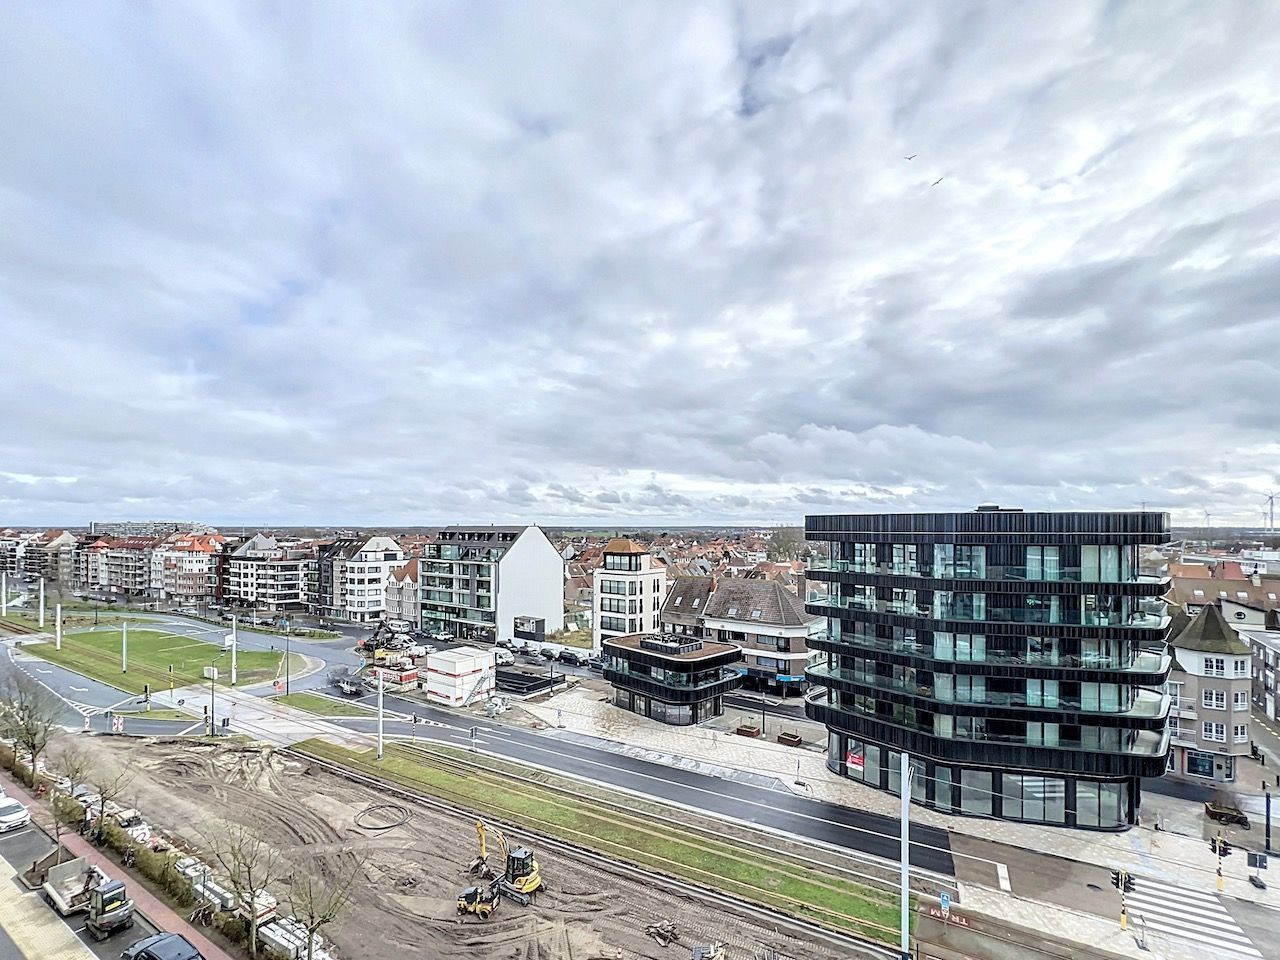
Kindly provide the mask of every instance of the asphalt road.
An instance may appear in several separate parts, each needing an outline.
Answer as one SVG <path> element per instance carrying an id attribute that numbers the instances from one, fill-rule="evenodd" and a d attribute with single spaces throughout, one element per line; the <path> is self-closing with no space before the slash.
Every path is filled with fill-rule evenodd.
<path id="1" fill-rule="evenodd" d="M 659 764 L 568 741 L 551 732 L 543 733 L 482 721 L 387 694 L 384 708 L 415 715 L 431 722 L 432 728 L 416 728 L 417 736 L 440 739 L 459 747 L 470 744 L 469 727 L 480 726 L 486 752 L 604 783 L 610 786 L 810 839 L 821 843 L 897 862 L 899 857 L 899 820 L 797 796 L 782 786 L 768 788 Z M 950 877 L 955 871 L 947 831 L 913 825 L 911 862 L 918 867 Z M 376 719 L 348 718 L 338 721 L 342 727 L 370 734 L 376 733 Z M 383 720 L 386 735 L 408 736 L 416 730 L 408 722 Z"/>

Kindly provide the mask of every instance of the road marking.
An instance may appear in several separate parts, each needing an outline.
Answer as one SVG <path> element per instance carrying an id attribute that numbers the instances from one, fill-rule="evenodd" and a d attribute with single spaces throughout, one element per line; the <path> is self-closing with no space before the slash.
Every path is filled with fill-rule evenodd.
<path id="1" fill-rule="evenodd" d="M 54 672 L 51 670 L 46 670 L 37 668 L 37 673 L 45 675 L 49 675 Z"/>
<path id="2" fill-rule="evenodd" d="M 88 692 L 88 688 L 84 688 L 72 686 L 69 689 L 74 692 Z"/>
<path id="3" fill-rule="evenodd" d="M 1006 863 L 997 862 L 996 867 L 999 885 L 1001 890 L 1005 892 L 1012 892 L 1008 869 Z"/>
<path id="4" fill-rule="evenodd" d="M 1135 890 L 1126 895 L 1130 916 L 1153 932 L 1178 941 L 1187 941 L 1259 960 L 1263 956 L 1214 893 L 1186 888 L 1134 875 Z"/>

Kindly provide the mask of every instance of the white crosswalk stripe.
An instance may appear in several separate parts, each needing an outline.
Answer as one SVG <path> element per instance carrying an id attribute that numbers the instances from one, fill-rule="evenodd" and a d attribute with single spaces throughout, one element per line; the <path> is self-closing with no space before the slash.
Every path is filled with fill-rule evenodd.
<path id="1" fill-rule="evenodd" d="M 1148 934 L 1202 948 L 1212 948 L 1224 956 L 1263 959 L 1263 956 L 1225 908 L 1216 894 L 1182 887 L 1134 875 L 1134 890 L 1125 896 L 1132 930 L 1141 930 L 1144 921 Z"/>

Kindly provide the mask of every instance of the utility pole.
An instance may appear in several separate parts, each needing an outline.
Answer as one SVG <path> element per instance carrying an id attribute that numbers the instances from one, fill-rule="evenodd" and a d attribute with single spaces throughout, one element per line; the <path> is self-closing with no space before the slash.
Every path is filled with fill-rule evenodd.
<path id="1" fill-rule="evenodd" d="M 39 581 L 38 627 L 43 630 L 45 624 L 45 579 L 42 575 Z"/>
<path id="2" fill-rule="evenodd" d="M 377 749 L 376 756 L 378 760 L 382 760 L 384 755 L 384 682 L 382 668 L 375 668 L 375 674 L 377 678 Z"/>
<path id="3" fill-rule="evenodd" d="M 900 823 L 901 828 L 900 843 L 900 871 L 901 889 L 900 916 L 901 960 L 911 960 L 909 937 L 909 898 L 910 894 L 909 881 L 910 872 L 909 859 L 909 822 L 911 789 L 910 756 L 905 750 L 900 753 L 900 786 L 901 800 Z"/>
<path id="4" fill-rule="evenodd" d="M 1211 848 L 1215 853 L 1217 858 L 1216 879 L 1216 887 L 1219 892 L 1223 891 L 1225 886 L 1222 868 L 1222 860 L 1232 852 L 1230 844 L 1222 835 L 1219 829 L 1218 835 L 1209 841 Z"/>
<path id="5" fill-rule="evenodd" d="M 232 621 L 231 644 L 231 657 L 230 686 L 236 686 L 237 680 L 237 618 L 233 614 Z"/>
<path id="6" fill-rule="evenodd" d="M 122 620 L 122 673 L 127 673 L 127 652 L 128 630 L 128 620 Z"/>
<path id="7" fill-rule="evenodd" d="M 61 603 L 55 605 L 55 649 L 60 651 L 62 639 L 62 624 Z"/>
<path id="8" fill-rule="evenodd" d="M 7 616 L 8 598 L 7 572 L 0 572 L 0 616 Z"/>
<path id="9" fill-rule="evenodd" d="M 1271 846 L 1271 828 L 1272 824 L 1271 817 L 1272 795 L 1272 791 L 1267 791 L 1265 798 L 1265 849 L 1268 854 L 1272 853 Z"/>

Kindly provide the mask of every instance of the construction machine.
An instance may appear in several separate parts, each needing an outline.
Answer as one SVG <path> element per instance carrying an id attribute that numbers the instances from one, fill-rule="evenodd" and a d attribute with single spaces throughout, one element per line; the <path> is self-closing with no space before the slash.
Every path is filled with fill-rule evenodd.
<path id="1" fill-rule="evenodd" d="M 505 835 L 496 827 L 478 818 L 476 825 L 480 856 L 469 865 L 470 876 L 486 879 L 495 879 L 498 890 L 502 895 L 522 905 L 531 903 L 536 892 L 544 887 L 537 862 L 532 851 L 524 847 L 509 848 Z M 491 832 L 502 857 L 502 874 L 497 874 L 487 862 L 487 836 Z"/>
<path id="2" fill-rule="evenodd" d="M 118 881 L 108 881 L 91 890 L 86 929 L 95 940 L 102 941 L 122 930 L 134 927 L 134 902 L 128 898 L 125 883 Z"/>
<path id="3" fill-rule="evenodd" d="M 497 907 L 501 898 L 500 881 L 496 878 L 486 886 L 469 886 L 459 893 L 457 905 L 457 914 L 461 916 L 468 913 L 474 914 L 482 920 L 487 920 Z"/>

